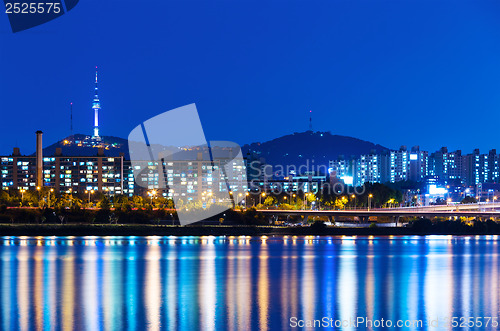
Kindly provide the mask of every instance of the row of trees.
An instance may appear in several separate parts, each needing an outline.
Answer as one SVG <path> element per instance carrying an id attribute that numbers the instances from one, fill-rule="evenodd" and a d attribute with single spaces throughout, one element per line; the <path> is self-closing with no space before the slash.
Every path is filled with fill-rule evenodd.
<path id="1" fill-rule="evenodd" d="M 335 193 L 326 191 L 314 193 L 296 192 L 282 192 L 278 193 L 268 192 L 250 192 L 245 202 L 240 204 L 239 208 L 255 206 L 257 209 L 264 208 L 301 209 L 333 209 L 374 208 L 396 206 L 403 199 L 400 191 L 379 183 L 366 183 L 363 190 L 359 189 L 348 192 Z M 135 209 L 174 209 L 174 203 L 172 199 L 166 198 L 159 194 L 152 196 L 145 196 L 135 195 L 131 197 L 123 195 L 118 195 L 110 197 L 98 192 L 76 193 L 59 193 L 47 188 L 37 190 L 4 190 L 0 192 L 0 205 L 12 207 L 32 207 L 66 209 L 83 209 L 92 208 L 121 210 L 125 211 Z M 178 200 L 176 208 L 199 209 L 204 208 L 202 201 L 186 203 Z"/>
<path id="2" fill-rule="evenodd" d="M 366 183 L 363 190 L 362 188 L 346 192 L 335 193 L 326 191 L 319 191 L 316 193 L 307 193 L 301 192 L 291 193 L 287 192 L 273 193 L 274 192 L 251 194 L 247 203 L 254 205 L 259 209 L 273 207 L 283 209 L 336 209 L 334 210 L 361 208 L 376 208 L 397 206 L 402 200 L 402 195 L 400 191 L 380 183 Z"/>
<path id="3" fill-rule="evenodd" d="M 143 209 L 170 209 L 174 208 L 173 200 L 160 196 L 153 199 L 137 195 L 131 197 L 124 195 L 118 195 L 110 197 L 98 192 L 76 193 L 58 193 L 46 188 L 38 190 L 6 190 L 0 191 L 0 205 L 4 205 L 10 207 L 32 207 L 62 209 L 82 209 L 91 208 L 108 209 L 113 208 L 122 210 Z"/>

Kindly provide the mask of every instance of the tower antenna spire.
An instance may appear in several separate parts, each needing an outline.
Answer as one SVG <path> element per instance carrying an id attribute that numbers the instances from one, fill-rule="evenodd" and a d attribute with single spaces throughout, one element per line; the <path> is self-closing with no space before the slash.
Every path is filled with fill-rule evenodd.
<path id="1" fill-rule="evenodd" d="M 95 86 L 95 90 L 92 108 L 93 108 L 94 112 L 94 127 L 92 139 L 99 141 L 102 139 L 99 135 L 99 111 L 101 107 L 100 105 L 100 101 L 98 95 L 98 76 L 97 65 L 96 67 Z"/>
<path id="2" fill-rule="evenodd" d="M 73 136 L 73 113 L 72 109 L 73 103 L 72 101 L 70 104 L 70 135 Z"/>
<path id="3" fill-rule="evenodd" d="M 310 110 L 309 113 L 310 113 L 309 124 L 309 131 L 313 131 L 312 124 L 312 110 Z"/>

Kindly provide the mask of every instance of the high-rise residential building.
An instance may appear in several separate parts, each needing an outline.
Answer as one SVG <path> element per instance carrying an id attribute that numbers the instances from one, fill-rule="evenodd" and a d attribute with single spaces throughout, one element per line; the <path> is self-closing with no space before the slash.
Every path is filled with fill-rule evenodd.
<path id="1" fill-rule="evenodd" d="M 496 149 L 492 149 L 489 153 L 488 159 L 489 165 L 489 173 L 488 182 L 493 183 L 499 183 L 500 181 L 500 155 L 496 154 Z"/>
<path id="2" fill-rule="evenodd" d="M 466 184 L 471 186 L 476 185 L 483 182 L 485 178 L 484 175 L 484 162 L 481 160 L 483 159 L 479 151 L 479 149 L 475 149 L 471 154 L 466 155 L 465 160 L 465 166 Z"/>
<path id="3" fill-rule="evenodd" d="M 475 149 L 471 154 L 466 155 L 464 159 L 465 169 L 465 178 L 466 184 L 471 186 L 480 184 L 481 183 L 497 183 L 500 181 L 499 172 L 499 156 L 496 152 L 496 149 L 490 150 L 488 154 L 480 154 L 479 149 Z"/>
<path id="4" fill-rule="evenodd" d="M 381 178 L 382 182 L 390 182 L 392 183 L 401 181 L 405 181 L 409 179 L 409 170 L 410 166 L 409 153 L 407 150 L 406 146 L 401 146 L 399 150 L 395 151 L 396 150 L 390 151 L 382 155 L 381 172 Z"/>
<path id="5" fill-rule="evenodd" d="M 355 161 L 355 169 L 354 184 L 359 186 L 367 182 L 373 183 L 381 181 L 381 155 L 376 154 L 372 153 L 373 154 L 361 155 Z"/>
<path id="6" fill-rule="evenodd" d="M 21 156 L 17 148 L 11 156 L 0 157 L 1 185 L 3 189 L 34 189 L 39 186 L 52 188 L 59 192 L 83 192 L 86 190 L 91 190 L 106 193 L 110 195 L 123 193 L 123 179 L 124 159 L 123 155 L 119 157 L 113 157 L 105 156 L 102 150 L 95 156 L 62 156 L 59 147 L 55 155 L 49 156 L 45 155 L 42 159 L 42 185 L 37 185 L 36 181 L 37 167 L 37 156 Z"/>
<path id="7" fill-rule="evenodd" d="M 161 191 L 162 196 L 181 197 L 187 202 L 191 200 L 200 200 L 206 194 L 231 191 L 235 194 L 243 196 L 247 191 L 246 167 L 238 162 L 233 162 L 229 159 L 199 160 L 187 161 L 173 160 L 136 162 L 133 167 L 129 160 L 124 160 L 124 156 L 114 157 L 106 156 L 101 148 L 96 156 L 63 156 L 58 148 L 55 155 L 44 155 L 43 160 L 43 187 L 53 188 L 57 192 L 66 192 L 81 193 L 87 191 L 100 192 L 109 196 L 124 194 L 130 196 L 134 194 L 143 194 L 145 190 L 155 189 Z M 0 157 L 0 182 L 3 189 L 15 190 L 20 189 L 36 189 L 36 156 L 21 156 L 17 147 L 12 155 Z M 168 186 L 176 186 L 177 190 L 167 190 Z M 134 171 L 140 175 L 134 178 Z"/>
<path id="8" fill-rule="evenodd" d="M 354 178 L 355 170 L 354 171 L 355 160 L 350 160 L 343 157 L 345 156 L 339 156 L 338 160 L 329 160 L 329 171 L 330 176 L 335 177 L 341 179 L 349 178 L 350 179 Z"/>
<path id="9" fill-rule="evenodd" d="M 405 146 L 401 146 L 399 150 L 388 151 L 380 154 L 373 153 L 359 156 L 350 161 L 342 159 L 334 160 L 329 161 L 329 166 L 334 175 L 340 179 L 345 177 L 354 176 L 353 185 L 361 185 L 367 182 L 391 182 L 391 183 L 410 180 L 417 182 L 424 181 L 429 174 L 429 159 L 428 152 L 420 150 L 419 146 L 414 146 L 409 152 Z"/>
<path id="10" fill-rule="evenodd" d="M 429 174 L 436 177 L 441 183 L 446 185 L 453 184 L 457 185 L 465 183 L 465 175 L 464 158 L 460 150 L 452 152 L 448 152 L 447 147 L 442 147 L 441 149 L 431 154 L 431 162 L 432 162 Z"/>
<path id="11" fill-rule="evenodd" d="M 200 151 L 195 159 L 164 159 L 156 161 L 133 161 L 133 174 L 127 177 L 128 182 L 133 182 L 135 177 L 135 193 L 140 194 L 145 190 L 160 190 L 162 195 L 171 197 L 177 200 L 182 199 L 185 203 L 194 200 L 200 201 L 211 196 L 220 196 L 220 192 L 245 195 L 248 189 L 246 174 L 247 171 L 246 166 L 239 162 L 234 162 L 233 157 L 221 158 L 220 157 L 209 160 L 203 157 Z"/>
<path id="12" fill-rule="evenodd" d="M 419 146 L 412 146 L 409 156 L 409 175 L 408 179 L 415 182 L 420 182 L 424 181 L 429 174 L 429 161 L 428 152 L 420 150 Z"/>
<path id="13" fill-rule="evenodd" d="M 20 189 L 28 189 L 36 187 L 36 177 L 37 171 L 36 162 L 36 158 L 31 156 L 22 156 L 20 153 L 19 148 L 14 148 L 13 154 L 9 156 L 2 156 L 0 159 L 0 180 L 2 189 L 7 189 L 11 188 Z"/>

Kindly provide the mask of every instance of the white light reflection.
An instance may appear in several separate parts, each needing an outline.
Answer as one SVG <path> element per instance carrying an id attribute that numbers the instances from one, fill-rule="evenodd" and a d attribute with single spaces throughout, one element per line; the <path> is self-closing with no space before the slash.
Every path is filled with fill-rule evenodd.
<path id="1" fill-rule="evenodd" d="M 0 270 L 1 276 L 1 304 L 0 315 L 2 322 L 2 330 L 9 330 L 12 324 L 11 319 L 11 314 L 13 303 L 11 300 L 12 296 L 13 298 L 12 291 L 16 289 L 13 285 L 15 284 L 15 280 L 12 275 L 14 260 L 11 256 L 12 254 L 10 249 L 5 249 L 7 250 L 2 250 L 1 265 L 2 269 Z M 3 240 L 4 245 L 9 243 L 9 239 L 5 238 Z"/>
<path id="2" fill-rule="evenodd" d="M 448 318 L 450 313 L 449 308 L 451 304 L 451 300 L 450 300 L 453 290 L 451 286 L 452 282 L 449 274 L 452 255 L 444 254 L 443 249 L 445 249 L 449 246 L 447 237 L 441 236 L 430 236 L 429 240 L 427 241 L 429 249 L 428 254 L 426 257 L 427 269 L 424 279 L 426 310 L 428 312 L 432 312 L 433 316 L 427 316 L 429 317 L 443 319 Z"/>
<path id="3" fill-rule="evenodd" d="M 160 267 L 161 251 L 158 242 L 158 237 L 154 238 L 148 237 L 148 250 L 146 254 L 146 281 L 144 284 L 146 317 L 148 325 L 148 330 L 160 330 L 161 326 L 160 316 L 161 302 L 161 282 Z"/>
<path id="4" fill-rule="evenodd" d="M 176 238 L 169 238 L 168 245 L 170 246 L 174 245 L 174 247 L 169 247 L 167 259 L 167 265 L 168 271 L 166 274 L 166 286 L 165 290 L 166 302 L 165 308 L 167 309 L 167 324 L 169 328 L 173 330 L 178 328 L 177 312 L 178 300 L 178 295 L 177 272 L 178 274 L 177 265 L 177 247 L 175 247 L 175 242 Z"/>
<path id="5" fill-rule="evenodd" d="M 215 238 L 216 237 L 211 236 L 207 237 L 202 237 L 201 242 L 203 246 L 200 252 L 199 286 L 200 300 L 201 328 L 208 331 L 215 330 L 216 310 L 215 312 L 216 303 L 217 285 L 215 275 L 215 260 L 216 256 L 214 244 Z"/>
<path id="6" fill-rule="evenodd" d="M 236 288 L 237 316 L 236 320 L 237 324 L 237 330 L 250 330 L 252 326 L 250 318 L 250 312 L 249 305 L 252 301 L 252 286 L 250 270 L 251 270 L 251 252 L 245 247 L 238 247 L 237 269 L 236 278 Z M 229 293 L 226 295 L 234 295 L 233 293 Z"/>
<path id="7" fill-rule="evenodd" d="M 30 278 L 31 272 L 28 261 L 30 254 L 29 250 L 26 244 L 26 239 L 20 240 L 25 244 L 20 247 L 17 255 L 18 265 L 18 280 L 17 297 L 19 323 L 21 330 L 29 330 L 29 316 L 31 316 L 30 308 L 31 304 L 30 295 Z"/>
<path id="8" fill-rule="evenodd" d="M 57 310 L 57 301 L 56 297 L 57 289 L 57 282 L 56 263 L 57 251 L 55 245 L 55 240 L 51 239 L 49 246 L 44 249 L 43 264 L 43 288 L 44 298 L 46 301 L 43 308 L 44 318 L 44 326 L 48 326 L 50 327 L 56 325 L 56 314 L 52 313 Z"/>
<path id="9" fill-rule="evenodd" d="M 305 244 L 304 249 L 302 253 L 302 265 L 301 269 L 302 273 L 300 288 L 301 302 L 300 302 L 303 315 L 305 320 L 311 320 L 315 319 L 315 308 L 316 292 L 315 265 L 314 246 L 312 246 L 312 240 L 313 236 L 306 236 L 304 243 Z"/>
<path id="10" fill-rule="evenodd" d="M 74 281 L 75 277 L 74 272 L 74 252 L 72 248 L 70 251 L 66 251 L 66 256 L 63 263 L 62 292 L 62 330 L 72 330 L 74 327 L 74 303 L 75 299 L 74 294 L 76 290 Z M 72 246 L 74 240 L 68 239 L 68 246 Z"/>
<path id="11" fill-rule="evenodd" d="M 37 240 L 37 246 L 34 255 L 35 264 L 34 269 L 34 286 L 33 293 L 34 291 L 35 313 L 35 321 L 37 330 L 42 330 L 43 328 L 44 317 L 43 310 L 44 304 L 43 281 L 44 283 L 43 266 L 43 247 L 39 247 Z"/>
<path id="12" fill-rule="evenodd" d="M 262 242 L 259 257 L 259 262 L 258 285 L 258 296 L 259 318 L 259 329 L 264 331 L 268 330 L 269 320 L 269 285 L 268 262 L 268 255 L 267 236 L 262 236 L 261 238 Z"/>
<path id="13" fill-rule="evenodd" d="M 127 325 L 127 329 L 133 330 L 137 330 L 137 311 L 139 303 L 138 301 L 139 297 L 138 292 L 139 292 L 137 276 L 138 269 L 137 267 L 138 263 L 137 252 L 137 248 L 133 245 L 129 245 L 126 251 L 127 253 L 125 261 L 125 277 L 126 281 L 125 286 L 125 310 Z M 130 241 L 134 242 L 133 237 Z"/>
<path id="14" fill-rule="evenodd" d="M 342 236 L 339 255 L 340 256 L 339 263 L 339 276 L 337 286 L 338 289 L 337 306 L 339 310 L 340 319 L 345 320 L 352 319 L 356 314 L 356 299 L 358 294 L 356 265 L 355 256 L 352 252 L 356 240 L 351 237 Z M 354 329 L 353 326 L 348 326 L 342 330 Z"/>
<path id="15" fill-rule="evenodd" d="M 282 270 L 281 274 L 280 283 L 282 287 L 281 294 L 281 317 L 285 320 L 291 316 L 290 301 L 290 278 L 296 274 L 294 272 L 290 272 L 290 266 L 291 260 L 288 256 L 288 252 L 284 250 L 290 248 L 287 245 L 288 238 L 284 238 L 284 248 L 281 260 L 281 270 Z"/>
<path id="16" fill-rule="evenodd" d="M 87 330 L 98 330 L 100 326 L 99 323 L 99 288 L 97 270 L 97 253 L 95 245 L 84 248 L 82 257 L 84 261 L 82 278 L 83 280 L 83 292 L 84 318 Z M 83 245 L 89 246 L 89 240 L 87 239 L 83 241 Z"/>
<path id="17" fill-rule="evenodd" d="M 226 292 L 227 294 L 225 299 L 227 308 L 227 321 L 229 330 L 236 330 L 236 324 L 235 322 L 237 318 L 236 311 L 236 306 L 235 295 L 231 294 L 237 293 L 236 280 L 235 282 L 236 266 L 235 260 L 237 259 L 235 250 L 239 247 L 230 243 L 227 253 L 227 271 L 224 280 L 227 288 Z M 236 241 L 236 239 L 233 240 Z"/>
<path id="18" fill-rule="evenodd" d="M 114 247 L 118 242 L 116 238 L 113 238 L 105 240 L 105 249 L 102 255 L 103 265 L 103 282 L 102 286 L 103 296 L 103 308 L 105 328 L 111 330 L 123 329 L 121 323 L 122 319 L 123 295 L 121 283 L 122 283 L 123 268 L 122 267 L 123 256 L 121 254 L 122 250 Z"/>

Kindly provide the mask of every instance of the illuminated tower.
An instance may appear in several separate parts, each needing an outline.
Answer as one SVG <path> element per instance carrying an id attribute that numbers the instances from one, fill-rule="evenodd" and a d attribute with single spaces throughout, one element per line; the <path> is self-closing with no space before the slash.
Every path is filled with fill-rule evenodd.
<path id="1" fill-rule="evenodd" d="M 99 111 L 101 107 L 98 95 L 98 86 L 97 69 L 97 65 L 96 67 L 95 90 L 95 93 L 93 101 L 92 107 L 94 111 L 94 133 L 92 138 L 96 140 L 100 140 L 99 131 L 99 126 L 98 128 L 99 123 L 98 119 L 99 117 Z"/>

